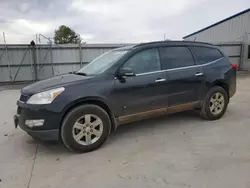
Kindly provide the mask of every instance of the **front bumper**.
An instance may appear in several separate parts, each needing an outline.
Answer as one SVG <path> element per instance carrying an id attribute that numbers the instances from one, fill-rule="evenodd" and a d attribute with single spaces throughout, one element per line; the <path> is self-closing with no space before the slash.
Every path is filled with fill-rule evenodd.
<path id="1" fill-rule="evenodd" d="M 41 140 L 48 141 L 55 141 L 59 140 L 59 130 L 61 119 L 61 118 L 60 114 L 52 112 L 47 109 L 43 107 L 39 108 L 40 107 L 33 107 L 35 108 L 30 107 L 25 104 L 22 104 L 18 103 L 17 115 L 14 115 L 14 119 L 15 127 L 17 128 L 18 126 L 23 130 L 33 137 Z M 44 123 L 43 126 L 34 127 L 30 127 L 24 123 L 27 120 L 35 120 L 37 119 L 44 119 Z"/>
<path id="2" fill-rule="evenodd" d="M 15 127 L 17 128 L 19 124 L 19 127 L 26 132 L 31 136 L 38 139 L 46 141 L 58 141 L 59 139 L 59 129 L 47 130 L 33 130 L 29 128 L 25 125 L 24 124 L 20 124 L 19 121 L 20 115 L 16 114 L 15 116 L 14 114 L 14 119 Z"/>

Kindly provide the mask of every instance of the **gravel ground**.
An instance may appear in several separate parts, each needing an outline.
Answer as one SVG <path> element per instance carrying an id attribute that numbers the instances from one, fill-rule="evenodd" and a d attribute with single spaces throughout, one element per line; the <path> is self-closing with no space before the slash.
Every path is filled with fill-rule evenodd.
<path id="1" fill-rule="evenodd" d="M 12 118 L 16 111 L 16 101 L 21 93 L 13 88 L 0 89 L 0 188 L 48 188 L 103 187 L 111 188 L 124 187 L 156 187 L 187 188 L 191 187 L 200 188 L 223 188 L 250 188 L 250 81 L 250 77 L 242 76 L 238 81 L 238 87 L 236 95 L 231 100 L 227 112 L 219 121 L 208 121 L 200 119 L 197 115 L 191 112 L 186 112 L 121 126 L 117 130 L 99 150 L 85 154 L 76 154 L 68 152 L 62 144 L 47 144 L 36 142 L 19 128 L 15 130 Z"/>

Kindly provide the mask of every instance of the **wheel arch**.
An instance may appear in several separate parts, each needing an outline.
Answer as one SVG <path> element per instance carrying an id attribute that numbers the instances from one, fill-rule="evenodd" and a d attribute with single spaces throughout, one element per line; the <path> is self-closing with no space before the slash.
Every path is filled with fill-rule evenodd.
<path id="1" fill-rule="evenodd" d="M 229 100 L 229 88 L 228 84 L 222 81 L 216 81 L 212 84 L 212 88 L 214 86 L 220 86 L 221 87 L 227 92 L 228 98 Z"/>
<path id="2" fill-rule="evenodd" d="M 110 108 L 104 101 L 104 100 L 98 97 L 85 97 L 87 98 L 82 98 L 72 102 L 64 109 L 60 124 L 60 130 L 63 121 L 66 115 L 73 109 L 79 106 L 86 104 L 90 104 L 98 106 L 105 110 L 109 116 L 109 117 L 111 121 L 111 131 L 112 131 L 116 130 L 117 126 L 117 123 L 114 115 Z"/>

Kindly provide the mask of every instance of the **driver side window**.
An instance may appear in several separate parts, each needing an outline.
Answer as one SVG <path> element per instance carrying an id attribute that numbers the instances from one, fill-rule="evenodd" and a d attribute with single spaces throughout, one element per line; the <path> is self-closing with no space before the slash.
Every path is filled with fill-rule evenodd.
<path id="1" fill-rule="evenodd" d="M 157 49 L 148 49 L 150 50 L 145 50 L 137 53 L 128 60 L 123 66 L 123 68 L 127 68 L 132 69 L 132 71 L 136 74 L 151 72 L 161 70 L 159 53 Z"/>

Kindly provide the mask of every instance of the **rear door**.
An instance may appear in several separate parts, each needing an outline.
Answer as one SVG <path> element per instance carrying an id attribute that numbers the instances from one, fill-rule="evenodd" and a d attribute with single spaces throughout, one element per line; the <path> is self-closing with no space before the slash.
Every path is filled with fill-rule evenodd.
<path id="1" fill-rule="evenodd" d="M 169 46 L 160 48 L 161 59 L 162 65 L 162 69 L 166 70 L 165 72 L 167 80 L 167 84 L 168 104 L 169 107 L 176 106 L 182 104 L 190 103 L 202 100 L 204 93 L 204 79 L 202 66 L 195 66 L 194 58 L 188 46 Z"/>
<path id="2" fill-rule="evenodd" d="M 224 61 L 219 61 L 223 59 L 223 55 L 222 54 L 218 49 L 209 47 L 201 46 L 192 46 L 191 49 L 194 55 L 196 62 L 196 64 L 203 67 L 203 70 L 204 78 L 206 81 L 206 89 L 203 91 L 207 91 L 210 87 L 210 83 L 211 83 L 220 77 L 223 81 L 224 77 L 223 73 L 228 71 L 228 69 L 232 67 L 228 62 Z"/>

